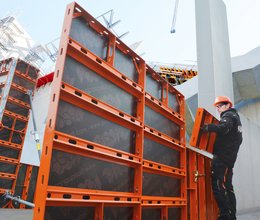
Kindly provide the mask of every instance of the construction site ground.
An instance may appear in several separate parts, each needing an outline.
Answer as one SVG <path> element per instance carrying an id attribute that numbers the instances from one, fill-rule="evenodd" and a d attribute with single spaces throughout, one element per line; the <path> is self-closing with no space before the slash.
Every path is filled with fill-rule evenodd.
<path id="1" fill-rule="evenodd" d="M 6 220 L 32 220 L 33 216 L 33 210 L 31 209 L 0 209 L 0 213 L 1 219 Z M 256 212 L 255 212 L 248 214 L 242 214 L 242 213 L 238 215 L 237 220 L 247 220 L 256 219 L 260 219 L 260 211 Z"/>

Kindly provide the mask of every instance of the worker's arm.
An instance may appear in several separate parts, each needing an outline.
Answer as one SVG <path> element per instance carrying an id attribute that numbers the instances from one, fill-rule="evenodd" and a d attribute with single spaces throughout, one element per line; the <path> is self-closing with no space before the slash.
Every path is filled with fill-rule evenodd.
<path id="1" fill-rule="evenodd" d="M 214 132 L 220 134 L 226 134 L 232 129 L 234 121 L 233 123 L 233 121 L 231 117 L 227 117 L 227 116 L 221 119 L 219 124 L 208 124 L 203 126 L 202 129 L 204 131 L 210 132 Z"/>

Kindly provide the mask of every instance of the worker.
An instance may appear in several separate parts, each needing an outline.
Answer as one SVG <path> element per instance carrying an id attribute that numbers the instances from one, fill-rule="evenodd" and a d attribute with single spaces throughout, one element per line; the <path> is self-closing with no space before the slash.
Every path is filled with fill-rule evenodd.
<path id="1" fill-rule="evenodd" d="M 233 169 L 237 156 L 239 148 L 242 142 L 242 127 L 241 123 L 240 118 L 235 108 L 232 108 L 233 105 L 229 97 L 223 96 L 218 96 L 215 100 L 214 105 L 220 115 L 220 119 L 219 124 L 207 124 L 202 127 L 202 131 L 207 132 L 212 132 L 216 133 L 216 137 L 214 145 L 213 154 L 213 159 L 211 165 L 212 187 L 213 193 L 219 208 L 219 213 L 218 220 L 236 220 L 236 199 L 233 187 L 232 181 L 233 173 Z"/>

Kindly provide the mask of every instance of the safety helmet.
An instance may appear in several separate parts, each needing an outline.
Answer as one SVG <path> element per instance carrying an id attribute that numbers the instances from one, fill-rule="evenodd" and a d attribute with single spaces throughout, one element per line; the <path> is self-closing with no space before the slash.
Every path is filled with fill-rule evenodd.
<path id="1" fill-rule="evenodd" d="M 219 96 L 217 97 L 216 98 L 214 103 L 214 107 L 215 106 L 220 103 L 229 103 L 231 106 L 232 108 L 233 104 L 229 97 L 225 96 Z"/>

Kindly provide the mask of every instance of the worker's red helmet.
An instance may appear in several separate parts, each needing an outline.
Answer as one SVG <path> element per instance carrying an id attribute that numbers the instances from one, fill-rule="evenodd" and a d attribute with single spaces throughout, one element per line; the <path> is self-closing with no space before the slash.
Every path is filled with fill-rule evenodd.
<path id="1" fill-rule="evenodd" d="M 217 106 L 217 104 L 222 103 L 229 103 L 231 106 L 232 108 L 233 104 L 229 97 L 225 96 L 219 96 L 217 97 L 216 98 L 214 104 L 214 106 Z"/>

